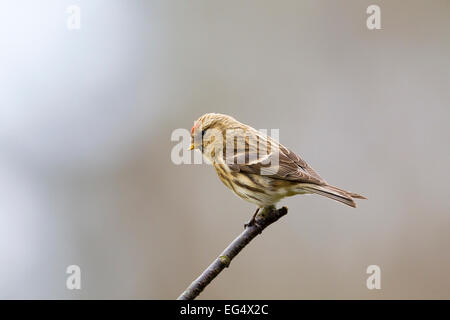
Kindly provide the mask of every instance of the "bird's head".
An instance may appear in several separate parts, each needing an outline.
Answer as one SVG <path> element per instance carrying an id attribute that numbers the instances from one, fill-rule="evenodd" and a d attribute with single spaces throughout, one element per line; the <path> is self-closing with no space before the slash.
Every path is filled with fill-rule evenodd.
<path id="1" fill-rule="evenodd" d="M 235 119 L 227 115 L 215 113 L 208 113 L 203 115 L 195 121 L 193 126 L 191 129 L 191 143 L 190 150 L 197 149 L 203 151 L 204 147 L 211 142 L 218 142 L 219 134 L 221 139 L 224 134 L 225 130 L 240 123 L 235 120 Z"/>

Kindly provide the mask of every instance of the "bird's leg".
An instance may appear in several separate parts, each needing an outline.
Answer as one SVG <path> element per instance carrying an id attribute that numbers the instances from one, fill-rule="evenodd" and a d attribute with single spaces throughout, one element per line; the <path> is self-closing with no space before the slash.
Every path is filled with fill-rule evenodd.
<path id="1" fill-rule="evenodd" d="M 254 225 L 256 221 L 256 217 L 260 209 L 261 208 L 257 208 L 257 209 L 250 220 L 249 219 L 248 223 L 244 224 L 244 229 L 245 229 L 250 226 Z"/>

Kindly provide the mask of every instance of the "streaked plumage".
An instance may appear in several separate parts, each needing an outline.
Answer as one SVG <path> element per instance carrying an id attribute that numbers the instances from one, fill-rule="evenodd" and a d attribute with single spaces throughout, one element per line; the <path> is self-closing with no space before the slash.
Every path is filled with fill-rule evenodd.
<path id="1" fill-rule="evenodd" d="M 296 154 L 276 141 L 253 128 L 241 123 L 228 115 L 209 113 L 200 117 L 195 123 L 191 131 L 192 143 L 191 149 L 198 148 L 202 151 L 204 157 L 212 163 L 221 181 L 239 197 L 256 205 L 260 208 L 273 205 L 283 198 L 298 194 L 315 193 L 338 201 L 353 207 L 357 206 L 352 198 L 366 199 L 362 196 L 330 185 L 318 175 L 318 173 Z M 230 132 L 235 133 L 236 138 L 241 144 L 232 143 Z M 278 155 L 278 166 L 269 166 L 267 162 L 275 163 Z M 267 152 L 257 152 L 265 145 Z"/>

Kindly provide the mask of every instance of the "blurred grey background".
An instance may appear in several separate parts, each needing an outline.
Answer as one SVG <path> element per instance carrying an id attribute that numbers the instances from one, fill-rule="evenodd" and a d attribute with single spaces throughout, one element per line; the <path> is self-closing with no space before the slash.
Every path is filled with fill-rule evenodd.
<path id="1" fill-rule="evenodd" d="M 450 1 L 164 1 L 54 1 L 1 1 L 0 12 L 0 298 L 58 298 L 77 299 L 102 298 L 175 299 L 238 233 L 255 209 L 235 196 L 221 183 L 210 165 L 173 165 L 169 154 L 176 143 L 169 139 L 174 128 L 190 128 L 197 117 L 206 112 L 223 112 L 259 129 L 280 128 L 280 141 L 304 157 L 328 182 L 368 196 L 356 210 L 318 196 L 296 196 L 281 202 L 289 207 L 289 214 L 249 245 L 201 295 L 201 299 L 385 299 L 450 298 L 450 201 L 449 197 L 450 75 Z M 82 271 L 82 290 L 66 290 L 67 265 L 78 264 Z M 366 26 L 366 8 L 371 4 L 380 5 L 382 29 L 370 31 Z M 381 290 L 366 289 L 366 267 L 373 264 L 381 266 Z M 70 30 L 66 26 L 68 5 L 81 7 L 81 30 Z"/>

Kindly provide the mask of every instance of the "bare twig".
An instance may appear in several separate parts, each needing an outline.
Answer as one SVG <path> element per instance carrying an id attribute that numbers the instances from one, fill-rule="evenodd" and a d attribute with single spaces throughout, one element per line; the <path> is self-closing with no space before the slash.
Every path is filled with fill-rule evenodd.
<path id="1" fill-rule="evenodd" d="M 197 279 L 193 281 L 190 285 L 178 298 L 178 300 L 194 300 L 212 280 L 225 268 L 229 266 L 232 260 L 244 247 L 267 227 L 271 224 L 275 222 L 283 216 L 287 214 L 287 208 L 283 207 L 279 209 L 275 209 L 275 207 L 265 207 L 256 217 L 256 223 L 246 228 L 208 267 Z"/>

